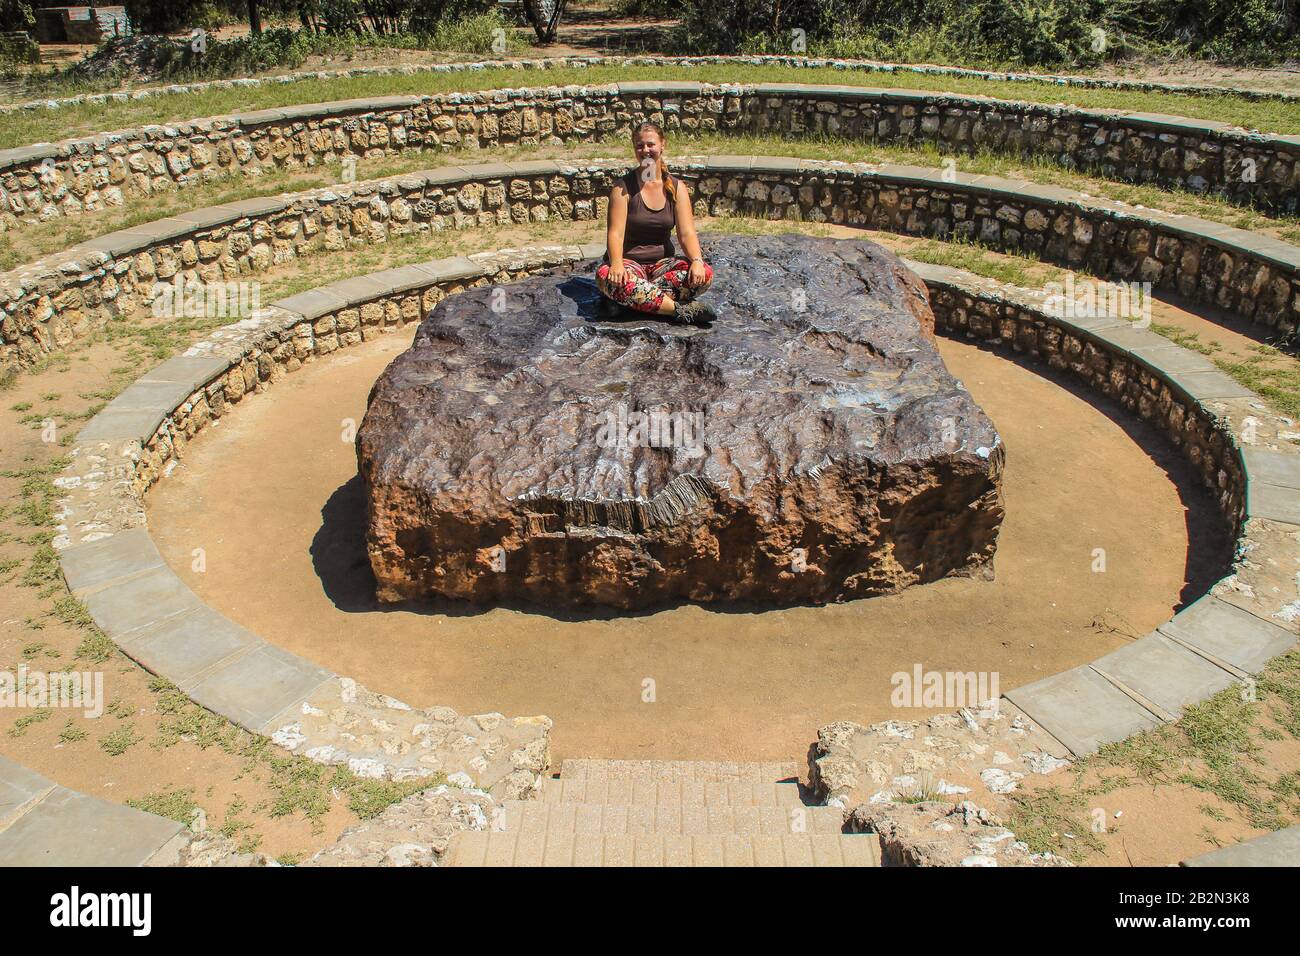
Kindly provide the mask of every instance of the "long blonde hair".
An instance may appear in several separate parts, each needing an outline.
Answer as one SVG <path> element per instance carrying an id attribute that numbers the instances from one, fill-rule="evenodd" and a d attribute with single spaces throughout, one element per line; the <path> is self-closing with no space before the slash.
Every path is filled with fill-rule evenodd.
<path id="1" fill-rule="evenodd" d="M 657 160 L 657 173 L 664 186 L 665 192 L 668 198 L 675 201 L 675 186 L 664 161 L 661 153 Z M 634 145 L 638 136 L 645 130 L 650 130 L 658 136 L 662 144 L 666 145 L 666 137 L 661 127 L 655 123 L 647 121 L 642 123 L 633 130 L 632 137 Z"/>

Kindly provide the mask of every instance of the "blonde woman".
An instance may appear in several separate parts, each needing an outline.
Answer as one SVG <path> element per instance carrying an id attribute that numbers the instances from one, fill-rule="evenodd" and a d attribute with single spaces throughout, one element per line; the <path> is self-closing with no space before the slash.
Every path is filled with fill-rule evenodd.
<path id="1" fill-rule="evenodd" d="M 663 158 L 666 141 L 661 127 L 646 121 L 634 130 L 632 138 L 638 166 L 613 184 L 609 197 L 606 253 L 595 277 L 601 294 L 620 305 L 646 313 L 662 315 L 679 324 L 706 325 L 718 317 L 713 307 L 695 298 L 712 283 L 712 269 L 704 260 L 695 227 L 691 200 L 685 183 L 670 176 Z M 674 227 L 686 256 L 677 256 L 671 239 Z"/>

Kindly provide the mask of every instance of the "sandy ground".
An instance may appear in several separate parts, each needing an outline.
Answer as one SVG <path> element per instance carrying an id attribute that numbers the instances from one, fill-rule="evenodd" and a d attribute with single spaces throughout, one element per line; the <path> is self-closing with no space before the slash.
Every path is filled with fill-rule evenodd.
<path id="1" fill-rule="evenodd" d="M 29 709 L 0 708 L 0 753 L 66 786 L 118 803 L 166 790 L 188 789 L 214 828 L 241 821 L 253 823 L 253 833 L 262 838 L 260 849 L 275 858 L 285 853 L 306 854 L 332 842 L 345 827 L 358 822 L 340 801 L 335 803 L 316 828 L 300 814 L 272 818 L 264 812 L 237 811 L 238 806 L 256 807 L 275 796 L 254 766 L 241 757 L 182 741 L 167 747 L 158 746 L 161 721 L 148 673 L 118 653 L 101 665 L 74 657 L 83 633 L 49 615 L 50 603 L 37 589 L 20 586 L 15 573 L 0 575 L 0 670 L 15 673 L 24 663 L 30 671 L 102 671 L 105 705 L 118 709 L 90 719 L 80 710 L 55 710 L 49 718 L 21 730 L 16 722 L 32 715 Z M 0 560 L 25 555 L 18 541 L 33 531 L 15 520 L 11 512 L 21 480 L 14 472 L 46 461 L 61 450 L 41 442 L 41 432 L 19 422 L 12 406 L 31 402 L 41 407 L 42 396 L 56 395 L 59 407 L 71 409 L 88 403 L 77 401 L 80 393 L 104 388 L 108 369 L 124 361 L 114 348 L 101 344 L 80 349 L 67 363 L 39 373 L 21 375 L 13 387 L 2 392 L 3 406 L 0 422 Z M 106 735 L 129 727 L 137 741 L 122 754 L 111 755 L 99 743 Z M 85 735 L 79 740 L 60 738 L 68 727 Z M 66 593 L 58 577 L 55 596 Z"/>
<path id="2" fill-rule="evenodd" d="M 414 334 L 408 329 L 292 375 L 275 389 L 276 401 L 258 397 L 194 442 L 186 459 L 149 497 L 150 525 L 168 562 L 207 602 L 270 640 L 416 706 L 447 704 L 463 712 L 546 713 L 555 720 L 554 755 L 678 759 L 800 759 L 820 726 L 834 720 L 912 719 L 929 712 L 890 707 L 891 674 L 912 669 L 997 671 L 1003 690 L 1077 664 L 1143 635 L 1207 585 L 1213 569 L 1189 563 L 1189 553 L 1220 554 L 1209 502 L 1150 431 L 1061 383 L 966 343 L 941 341 L 943 357 L 997 424 L 1008 449 L 1006 509 L 993 583 L 951 579 L 894 596 L 823 607 L 736 614 L 689 605 L 636 616 L 577 618 L 457 605 L 421 613 L 377 609 L 363 546 L 363 507 L 352 445 L 342 438 L 348 420 L 361 422 L 369 386 Z M 1106 573 L 1090 571 L 1095 548 L 1106 550 Z M 642 702 L 643 680 L 655 681 L 656 702 Z M 204 549 L 205 571 L 192 570 L 196 548 Z"/>

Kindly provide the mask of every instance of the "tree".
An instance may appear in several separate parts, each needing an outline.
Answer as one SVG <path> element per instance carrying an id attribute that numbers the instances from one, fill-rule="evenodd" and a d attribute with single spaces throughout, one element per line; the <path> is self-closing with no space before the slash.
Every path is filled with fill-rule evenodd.
<path id="1" fill-rule="evenodd" d="M 255 35 L 261 34 L 262 27 L 258 0 L 247 0 L 248 16 L 250 27 L 250 32 Z"/>

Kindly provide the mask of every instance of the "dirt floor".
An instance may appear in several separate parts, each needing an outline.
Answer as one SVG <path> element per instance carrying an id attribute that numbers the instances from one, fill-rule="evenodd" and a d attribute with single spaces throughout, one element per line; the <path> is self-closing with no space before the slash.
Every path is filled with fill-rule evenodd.
<path id="1" fill-rule="evenodd" d="M 298 373 L 276 387 L 274 400 L 256 399 L 194 442 L 186 459 L 150 496 L 150 525 L 168 562 L 207 602 L 268 639 L 414 705 L 446 704 L 464 712 L 545 713 L 555 719 L 554 755 L 681 759 L 800 759 L 819 726 L 836 719 L 867 721 L 924 715 L 890 707 L 891 674 L 913 668 L 998 671 L 1003 690 L 1084 661 L 1146 633 L 1208 584 L 1215 567 L 1189 562 L 1189 553 L 1222 555 L 1208 499 L 1146 429 L 1106 406 L 1007 358 L 957 341 L 941 341 L 944 359 L 996 422 L 1008 449 L 1006 510 L 993 583 L 953 579 L 888 597 L 823 607 L 737 614 L 688 605 L 645 615 L 582 619 L 460 605 L 423 613 L 377 609 L 362 542 L 363 508 L 352 445 L 341 439 L 348 422 L 360 422 L 371 383 L 412 337 L 410 328 Z M 1106 549 L 1106 573 L 1090 571 L 1095 548 Z M 645 678 L 656 681 L 656 702 L 640 700 Z M 194 549 L 203 548 L 205 571 L 192 571 Z"/>

